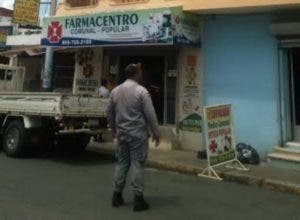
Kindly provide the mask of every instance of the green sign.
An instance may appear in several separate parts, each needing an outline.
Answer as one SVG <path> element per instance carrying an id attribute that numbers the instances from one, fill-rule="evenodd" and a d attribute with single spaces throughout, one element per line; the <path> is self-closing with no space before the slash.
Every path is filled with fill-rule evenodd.
<path id="1" fill-rule="evenodd" d="M 202 119 L 203 118 L 199 115 L 195 113 L 188 116 L 180 122 L 179 126 L 180 130 L 192 132 L 196 132 L 201 133 L 202 131 L 201 125 Z"/>

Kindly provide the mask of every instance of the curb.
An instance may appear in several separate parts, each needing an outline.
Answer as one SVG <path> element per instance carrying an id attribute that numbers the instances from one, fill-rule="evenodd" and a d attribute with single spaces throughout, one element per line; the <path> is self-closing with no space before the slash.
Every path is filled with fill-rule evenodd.
<path id="1" fill-rule="evenodd" d="M 289 193 L 289 194 L 300 195 L 300 184 L 293 183 L 285 181 L 260 177 L 238 172 L 239 171 L 232 171 L 228 172 L 219 172 L 220 177 L 222 177 L 224 181 L 237 183 L 252 186 L 258 187 L 278 192 Z M 203 168 L 194 166 L 191 166 L 174 162 L 167 162 L 155 160 L 149 158 L 147 162 L 146 161 L 146 166 L 153 168 L 170 171 L 176 172 L 189 175 L 193 175 L 195 176 L 203 171 Z M 114 157 L 114 150 L 108 149 L 104 149 L 92 147 L 88 150 L 109 156 Z"/>
<path id="2" fill-rule="evenodd" d="M 298 184 L 287 182 L 279 180 L 265 179 L 263 182 L 263 188 L 269 189 L 275 191 L 281 192 L 288 193 L 296 195 L 300 195 L 300 185 Z"/>

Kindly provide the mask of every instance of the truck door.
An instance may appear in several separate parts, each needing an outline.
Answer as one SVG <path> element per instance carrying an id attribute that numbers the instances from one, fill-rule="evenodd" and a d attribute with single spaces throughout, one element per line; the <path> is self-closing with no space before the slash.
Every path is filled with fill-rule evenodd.
<path id="1" fill-rule="evenodd" d="M 14 68 L 16 69 L 7 70 L 6 78 L 7 80 L 7 84 L 8 88 L 6 88 L 10 91 L 23 91 L 24 73 L 25 73 L 24 68 Z"/>
<path id="2" fill-rule="evenodd" d="M 1 69 L 0 67 L 0 91 L 5 91 L 5 83 L 6 73 L 6 69 Z"/>
<path id="3" fill-rule="evenodd" d="M 14 88 L 14 83 L 15 85 L 14 79 L 16 74 L 16 70 L 8 69 L 6 70 L 5 83 L 5 87 L 6 91 L 15 91 L 13 90 Z"/>

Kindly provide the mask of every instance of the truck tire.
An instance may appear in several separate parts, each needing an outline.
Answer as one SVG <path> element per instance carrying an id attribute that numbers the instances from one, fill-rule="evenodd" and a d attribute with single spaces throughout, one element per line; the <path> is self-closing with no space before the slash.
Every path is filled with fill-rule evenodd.
<path id="1" fill-rule="evenodd" d="M 18 157 L 22 155 L 24 151 L 26 138 L 26 130 L 22 121 L 18 120 L 14 120 L 9 123 L 4 132 L 3 139 L 3 149 L 7 156 L 14 157 Z"/>
<path id="2" fill-rule="evenodd" d="M 77 143 L 81 143 L 79 145 L 79 150 L 84 151 L 89 143 L 91 138 L 91 136 L 89 135 L 83 134 L 77 137 Z"/>

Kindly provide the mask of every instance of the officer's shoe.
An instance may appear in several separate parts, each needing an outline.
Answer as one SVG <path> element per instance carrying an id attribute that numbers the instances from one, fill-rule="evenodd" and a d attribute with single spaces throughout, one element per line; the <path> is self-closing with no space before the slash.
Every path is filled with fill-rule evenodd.
<path id="1" fill-rule="evenodd" d="M 133 211 L 137 212 L 147 210 L 149 209 L 149 205 L 144 199 L 143 195 L 138 196 L 136 195 L 135 194 L 134 201 L 134 206 Z"/>
<path id="2" fill-rule="evenodd" d="M 114 192 L 113 195 L 112 202 L 112 206 L 114 207 L 118 207 L 124 204 L 124 199 L 123 201 L 122 193 L 118 192 Z"/>

